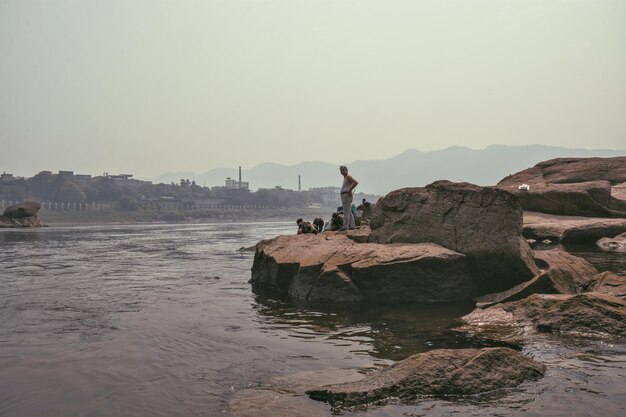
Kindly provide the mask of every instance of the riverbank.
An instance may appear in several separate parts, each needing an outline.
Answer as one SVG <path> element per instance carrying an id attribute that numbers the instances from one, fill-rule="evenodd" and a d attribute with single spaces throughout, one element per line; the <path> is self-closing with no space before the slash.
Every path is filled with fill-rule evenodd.
<path id="1" fill-rule="evenodd" d="M 55 226 L 89 224 L 125 224 L 148 223 L 173 223 L 228 222 L 253 221 L 294 221 L 299 218 L 311 220 L 316 217 L 320 217 L 326 220 L 330 218 L 331 209 L 289 208 L 266 208 L 264 209 L 235 209 L 231 210 L 217 209 L 185 212 L 175 211 L 142 210 L 134 211 L 109 210 L 95 211 L 53 211 L 43 210 L 38 213 L 39 216 L 47 226 Z"/>

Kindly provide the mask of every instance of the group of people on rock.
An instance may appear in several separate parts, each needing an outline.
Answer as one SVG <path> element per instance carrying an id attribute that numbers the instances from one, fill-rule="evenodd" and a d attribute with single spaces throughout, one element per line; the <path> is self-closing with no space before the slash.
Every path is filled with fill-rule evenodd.
<path id="1" fill-rule="evenodd" d="M 331 220 L 325 223 L 322 218 L 315 218 L 312 223 L 305 221 L 301 218 L 297 220 L 298 229 L 297 234 L 312 233 L 316 234 L 320 232 L 328 230 L 335 231 L 346 231 L 355 229 L 359 221 L 356 207 L 353 203 L 353 191 L 359 183 L 352 176 L 348 174 L 348 168 L 342 165 L 340 168 L 340 174 L 344 177 L 340 193 L 342 206 L 338 208 L 337 212 L 332 213 Z M 364 198 L 363 200 L 363 206 L 370 205 Z"/>

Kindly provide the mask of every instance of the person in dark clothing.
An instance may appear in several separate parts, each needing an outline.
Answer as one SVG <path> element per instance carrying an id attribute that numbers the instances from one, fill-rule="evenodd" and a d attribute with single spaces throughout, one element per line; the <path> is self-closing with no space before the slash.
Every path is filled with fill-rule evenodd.
<path id="1" fill-rule="evenodd" d="M 318 232 L 322 232 L 324 228 L 324 220 L 321 218 L 318 217 L 313 220 L 313 224 L 315 228 L 316 228 Z"/>
<path id="2" fill-rule="evenodd" d="M 332 215 L 330 225 L 330 230 L 332 231 L 336 231 L 343 227 L 343 220 L 341 216 L 336 212 L 335 211 Z"/>
<path id="3" fill-rule="evenodd" d="M 296 222 L 298 226 L 298 229 L 297 234 L 304 234 L 311 233 L 316 234 L 319 232 L 318 231 L 315 226 L 314 227 L 311 223 L 304 221 L 300 217 Z"/>

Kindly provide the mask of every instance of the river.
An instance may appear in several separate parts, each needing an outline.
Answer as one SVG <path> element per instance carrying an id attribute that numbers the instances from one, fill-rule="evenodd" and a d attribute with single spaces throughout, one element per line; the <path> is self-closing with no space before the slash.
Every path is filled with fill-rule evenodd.
<path id="1" fill-rule="evenodd" d="M 123 225 L 55 227 L 26 230 L 0 230 L 0 416 L 226 416 L 230 398 L 243 389 L 264 387 L 272 377 L 331 368 L 368 368 L 385 366 L 414 353 L 440 347 L 474 346 L 478 342 L 446 332 L 455 319 L 471 311 L 472 305 L 362 307 L 357 309 L 328 310 L 293 304 L 277 297 L 254 295 L 248 282 L 254 252 L 237 250 L 267 238 L 296 231 L 292 222 L 258 223 Z M 549 366 L 545 378 L 494 397 L 450 401 L 427 399 L 411 405 L 393 403 L 361 410 L 344 410 L 343 415 L 368 417 L 399 416 L 495 415 L 501 416 L 626 415 L 626 346 L 600 342 L 581 342 L 545 337 L 524 348 L 524 352 Z M 592 248 L 579 247 L 567 250 L 587 258 L 600 269 L 626 273 L 626 256 L 598 252 Z"/>

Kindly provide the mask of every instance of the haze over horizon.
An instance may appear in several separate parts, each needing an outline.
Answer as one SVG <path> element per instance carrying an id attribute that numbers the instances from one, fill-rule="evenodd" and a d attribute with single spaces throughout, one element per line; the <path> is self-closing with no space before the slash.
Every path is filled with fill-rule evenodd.
<path id="1" fill-rule="evenodd" d="M 457 145 L 480 150 L 492 144 L 515 145 L 539 144 L 572 148 L 625 150 L 626 141 L 626 2 L 621 0 L 575 1 L 511 0 L 495 1 L 327 0 L 305 1 L 281 0 L 180 1 L 150 0 L 120 1 L 72 0 L 60 1 L 0 0 L 0 170 L 28 177 L 42 170 L 73 170 L 80 174 L 129 173 L 149 179 L 165 172 L 204 172 L 213 168 L 242 166 L 247 170 L 267 161 L 291 166 L 306 161 L 322 161 L 335 164 L 388 159 L 410 149 L 432 151 Z"/>

